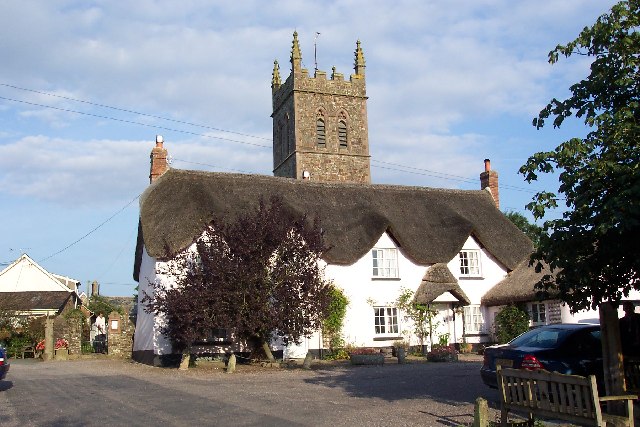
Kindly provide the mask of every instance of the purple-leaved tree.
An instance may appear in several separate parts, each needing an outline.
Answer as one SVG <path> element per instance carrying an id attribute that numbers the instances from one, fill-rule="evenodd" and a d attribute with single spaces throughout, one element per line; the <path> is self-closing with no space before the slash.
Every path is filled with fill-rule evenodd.
<path id="1" fill-rule="evenodd" d="M 309 221 L 307 215 L 295 213 L 285 207 L 280 198 L 273 197 L 268 204 L 261 200 L 256 210 L 247 212 L 228 222 L 221 218 L 215 218 L 195 244 L 195 250 L 180 253 L 167 267 L 176 280 L 175 286 L 168 288 L 154 283 L 154 295 L 146 295 L 147 311 L 166 316 L 166 325 L 161 332 L 171 340 L 174 350 L 181 351 L 186 359 L 190 353 L 192 342 L 208 335 L 212 329 L 222 328 L 232 331 L 235 339 L 254 347 L 263 349 L 267 358 L 274 360 L 269 347 L 270 340 L 277 335 L 287 342 L 297 342 L 319 328 L 328 311 L 331 285 L 324 277 L 319 261 L 323 253 L 327 250 L 319 223 Z"/>

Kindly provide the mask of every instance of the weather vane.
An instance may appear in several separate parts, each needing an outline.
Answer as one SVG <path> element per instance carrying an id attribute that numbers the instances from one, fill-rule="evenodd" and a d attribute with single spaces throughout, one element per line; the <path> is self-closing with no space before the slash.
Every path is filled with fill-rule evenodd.
<path id="1" fill-rule="evenodd" d="M 314 57 L 315 67 L 315 71 L 318 71 L 317 52 L 317 40 L 320 34 L 321 34 L 320 32 L 316 32 L 315 34 L 314 43 Z"/>

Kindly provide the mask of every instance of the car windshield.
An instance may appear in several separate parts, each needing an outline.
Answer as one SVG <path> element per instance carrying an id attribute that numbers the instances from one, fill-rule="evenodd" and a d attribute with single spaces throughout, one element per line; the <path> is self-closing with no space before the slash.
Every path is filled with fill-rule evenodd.
<path id="1" fill-rule="evenodd" d="M 571 334 L 571 331 L 564 329 L 545 328 L 543 329 L 534 329 L 525 333 L 514 339 L 508 344 L 518 347 L 554 348 L 564 341 L 567 336 Z"/>

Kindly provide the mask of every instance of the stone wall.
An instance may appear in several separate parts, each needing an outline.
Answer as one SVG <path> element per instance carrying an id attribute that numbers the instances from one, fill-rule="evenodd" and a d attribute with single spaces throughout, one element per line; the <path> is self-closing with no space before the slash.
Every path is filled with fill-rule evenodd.
<path id="1" fill-rule="evenodd" d="M 133 347 L 133 338 L 135 327 L 134 323 L 130 320 L 128 316 L 123 316 L 116 312 L 113 312 L 109 314 L 107 321 L 108 349 L 108 355 L 125 358 L 131 358 Z"/>
<path id="2" fill-rule="evenodd" d="M 65 310 L 63 313 L 55 317 L 53 328 L 53 343 L 60 338 L 66 339 L 69 344 L 69 353 L 72 354 L 77 355 L 81 354 L 82 333 L 83 329 L 83 323 L 86 319 L 74 316 L 67 317 L 66 314 L 69 312 Z"/>

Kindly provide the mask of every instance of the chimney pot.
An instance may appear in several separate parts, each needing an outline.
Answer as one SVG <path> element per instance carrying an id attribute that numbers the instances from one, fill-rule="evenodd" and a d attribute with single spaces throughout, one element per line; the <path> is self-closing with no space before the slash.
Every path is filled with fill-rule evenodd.
<path id="1" fill-rule="evenodd" d="M 163 146 L 163 137 L 160 135 L 156 135 L 156 146 L 152 149 L 150 157 L 151 162 L 149 179 L 150 177 L 150 183 L 154 181 L 165 172 L 167 171 L 168 167 L 167 159 L 168 155 L 167 151 Z"/>
<path id="2" fill-rule="evenodd" d="M 480 175 L 480 188 L 483 190 L 488 188 L 494 200 L 496 206 L 499 210 L 499 197 L 498 174 L 496 171 L 491 170 L 490 161 L 489 159 L 485 159 L 484 162 L 485 166 L 485 170 Z"/>

